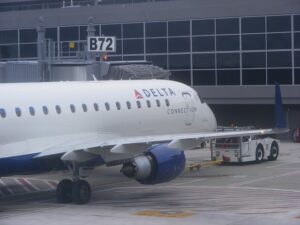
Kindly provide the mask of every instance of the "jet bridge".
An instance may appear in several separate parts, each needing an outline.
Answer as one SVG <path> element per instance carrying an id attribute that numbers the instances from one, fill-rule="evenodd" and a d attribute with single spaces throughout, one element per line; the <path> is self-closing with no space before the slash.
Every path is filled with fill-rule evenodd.
<path id="1" fill-rule="evenodd" d="M 79 43 L 69 43 L 69 51 L 65 52 L 63 46 L 60 46 L 59 44 L 45 38 L 45 27 L 44 20 L 41 16 L 38 21 L 38 25 L 37 29 L 38 33 L 37 59 L 31 59 L 31 61 L 14 61 L 0 62 L 0 82 L 29 82 L 52 81 L 78 81 L 91 80 L 95 78 L 99 80 L 140 79 L 168 79 L 171 73 L 147 61 L 104 61 L 107 52 L 98 53 L 87 51 L 87 41 L 83 41 Z M 87 32 L 88 37 L 95 36 L 95 27 L 91 17 L 89 21 Z M 72 50 L 73 48 L 77 50 Z"/>
<path id="2" fill-rule="evenodd" d="M 93 63 L 85 61 L 86 62 L 66 61 L 53 62 L 45 67 L 47 70 L 40 73 L 38 61 L 16 61 L 12 62 L 1 62 L 0 67 L 0 82 L 8 83 L 15 82 L 29 82 L 52 81 L 76 81 L 93 80 L 93 76 L 98 80 L 106 80 L 149 79 L 168 79 L 170 75 L 170 72 L 151 64 L 151 62 L 143 61 L 120 61 L 116 62 L 102 61 Z"/>
<path id="3" fill-rule="evenodd" d="M 100 62 L 99 67 L 100 74 L 100 78 L 104 80 L 108 80 L 113 79 L 113 80 L 126 79 L 168 79 L 170 75 L 170 72 L 163 69 L 157 66 L 151 64 L 151 62 L 143 61 L 118 61 L 114 62 Z"/>

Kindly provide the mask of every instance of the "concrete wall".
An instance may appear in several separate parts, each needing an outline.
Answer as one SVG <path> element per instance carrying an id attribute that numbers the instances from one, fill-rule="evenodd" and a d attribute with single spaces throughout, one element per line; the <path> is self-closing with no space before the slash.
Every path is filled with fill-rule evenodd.
<path id="1" fill-rule="evenodd" d="M 87 66 L 77 65 L 53 65 L 51 68 L 51 76 L 50 80 L 53 81 L 73 81 L 84 80 L 88 80 Z"/>
<path id="2" fill-rule="evenodd" d="M 202 98 L 210 104 L 274 104 L 275 86 L 248 86 L 242 85 L 244 86 L 200 86 L 194 87 Z M 282 96 L 284 104 L 300 104 L 300 85 L 281 85 Z"/>
<path id="3" fill-rule="evenodd" d="M 86 25 L 90 16 L 93 16 L 95 23 L 104 24 L 117 23 L 157 21 L 176 20 L 207 18 L 228 17 L 266 15 L 272 15 L 295 14 L 300 12 L 300 5 L 299 0 L 210 0 L 179 0 L 177 1 L 155 2 L 132 4 L 103 5 L 87 7 L 79 7 L 55 9 L 2 12 L 0 14 L 0 29 L 21 28 L 27 28 L 36 27 L 38 17 L 43 15 L 47 27 L 55 27 L 59 25 Z"/>

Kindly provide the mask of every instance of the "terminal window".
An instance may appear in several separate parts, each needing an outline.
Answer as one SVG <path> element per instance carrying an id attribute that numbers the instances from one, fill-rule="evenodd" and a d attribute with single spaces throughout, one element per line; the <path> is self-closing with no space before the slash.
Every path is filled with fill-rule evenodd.
<path id="1" fill-rule="evenodd" d="M 190 64 L 191 66 L 190 59 L 190 55 L 186 54 L 182 54 L 184 55 L 169 55 L 169 67 L 171 70 L 178 69 L 190 69 Z"/>
<path id="2" fill-rule="evenodd" d="M 214 20 L 210 19 L 211 20 L 193 20 L 192 23 L 192 35 L 210 35 L 215 34 L 215 24 Z"/>
<path id="3" fill-rule="evenodd" d="M 167 36 L 167 23 L 165 22 L 154 22 L 152 23 L 146 23 L 145 27 L 146 31 L 146 37 L 163 37 Z"/>
<path id="4" fill-rule="evenodd" d="M 108 36 L 115 36 L 117 38 L 122 38 L 122 29 L 120 24 L 116 24 L 112 25 L 102 25 L 101 28 L 101 35 Z"/>
<path id="5" fill-rule="evenodd" d="M 209 53 L 207 54 L 193 54 L 193 69 L 214 69 L 215 67 L 215 54 L 213 53 Z"/>
<path id="6" fill-rule="evenodd" d="M 240 71 L 238 70 L 218 70 L 217 73 L 217 85 L 240 85 Z"/>
<path id="7" fill-rule="evenodd" d="M 216 33 L 219 34 L 235 34 L 239 33 L 239 19 L 237 18 L 231 18 L 229 19 L 217 19 L 216 22 Z"/>
<path id="8" fill-rule="evenodd" d="M 168 36 L 189 36 L 190 34 L 190 22 L 188 21 L 170 21 L 172 22 L 168 22 Z"/>
<path id="9" fill-rule="evenodd" d="M 242 21 L 242 33 L 264 33 L 265 31 L 265 17 L 252 17 L 248 18 L 242 18 L 241 23 Z"/>
<path id="10" fill-rule="evenodd" d="M 193 84 L 196 85 L 206 85 L 204 86 L 211 85 L 216 85 L 216 77 L 215 70 L 194 70 L 193 75 Z"/>
<path id="11" fill-rule="evenodd" d="M 292 84 L 292 70 L 290 69 L 268 69 L 267 73 L 268 77 L 268 84 L 271 85 L 276 84 L 274 83 L 287 84 Z"/>
<path id="12" fill-rule="evenodd" d="M 198 37 L 193 37 L 192 40 L 193 52 L 202 52 L 211 51 L 215 51 L 215 37 L 213 36 L 200 36 Z"/>

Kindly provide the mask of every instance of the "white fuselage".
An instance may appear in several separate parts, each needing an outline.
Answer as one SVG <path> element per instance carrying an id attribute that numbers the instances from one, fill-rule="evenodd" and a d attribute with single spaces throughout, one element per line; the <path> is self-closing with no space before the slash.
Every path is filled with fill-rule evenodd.
<path id="1" fill-rule="evenodd" d="M 216 127 L 216 119 L 207 104 L 201 102 L 196 92 L 190 87 L 177 82 L 162 80 L 141 80 L 137 81 L 109 81 L 75 82 L 34 83 L 10 84 L 0 84 L 0 158 L 4 158 L 37 153 L 42 149 L 62 143 L 71 137 L 95 133 L 99 134 L 103 140 L 117 138 L 135 137 L 149 135 L 157 135 L 214 131 Z M 142 105 L 139 109 L 137 101 Z M 105 107 L 109 106 L 109 110 Z"/>

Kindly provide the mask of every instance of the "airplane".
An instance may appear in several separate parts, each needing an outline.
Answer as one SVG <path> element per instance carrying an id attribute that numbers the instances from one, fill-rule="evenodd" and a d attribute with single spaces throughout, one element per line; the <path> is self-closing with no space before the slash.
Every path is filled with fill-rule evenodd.
<path id="1" fill-rule="evenodd" d="M 123 165 L 121 171 L 126 176 L 146 185 L 158 184 L 172 180 L 184 170 L 185 164 L 184 150 L 190 149 L 209 139 L 231 137 L 245 135 L 256 135 L 280 133 L 287 132 L 287 129 L 263 129 L 243 131 L 216 132 L 217 124 L 214 114 L 207 104 L 200 99 L 196 91 L 190 87 L 178 82 L 166 80 L 121 80 L 117 81 L 86 81 L 29 83 L 14 83 L 0 84 L 0 175 L 15 174 L 28 171 L 37 172 L 53 168 L 57 161 L 62 162 L 70 171 L 73 179 L 64 179 L 59 182 L 56 191 L 56 195 L 59 202 L 66 203 L 84 204 L 90 201 L 91 195 L 91 188 L 88 182 L 84 179 L 94 167 L 103 165 L 110 166 Z"/>

